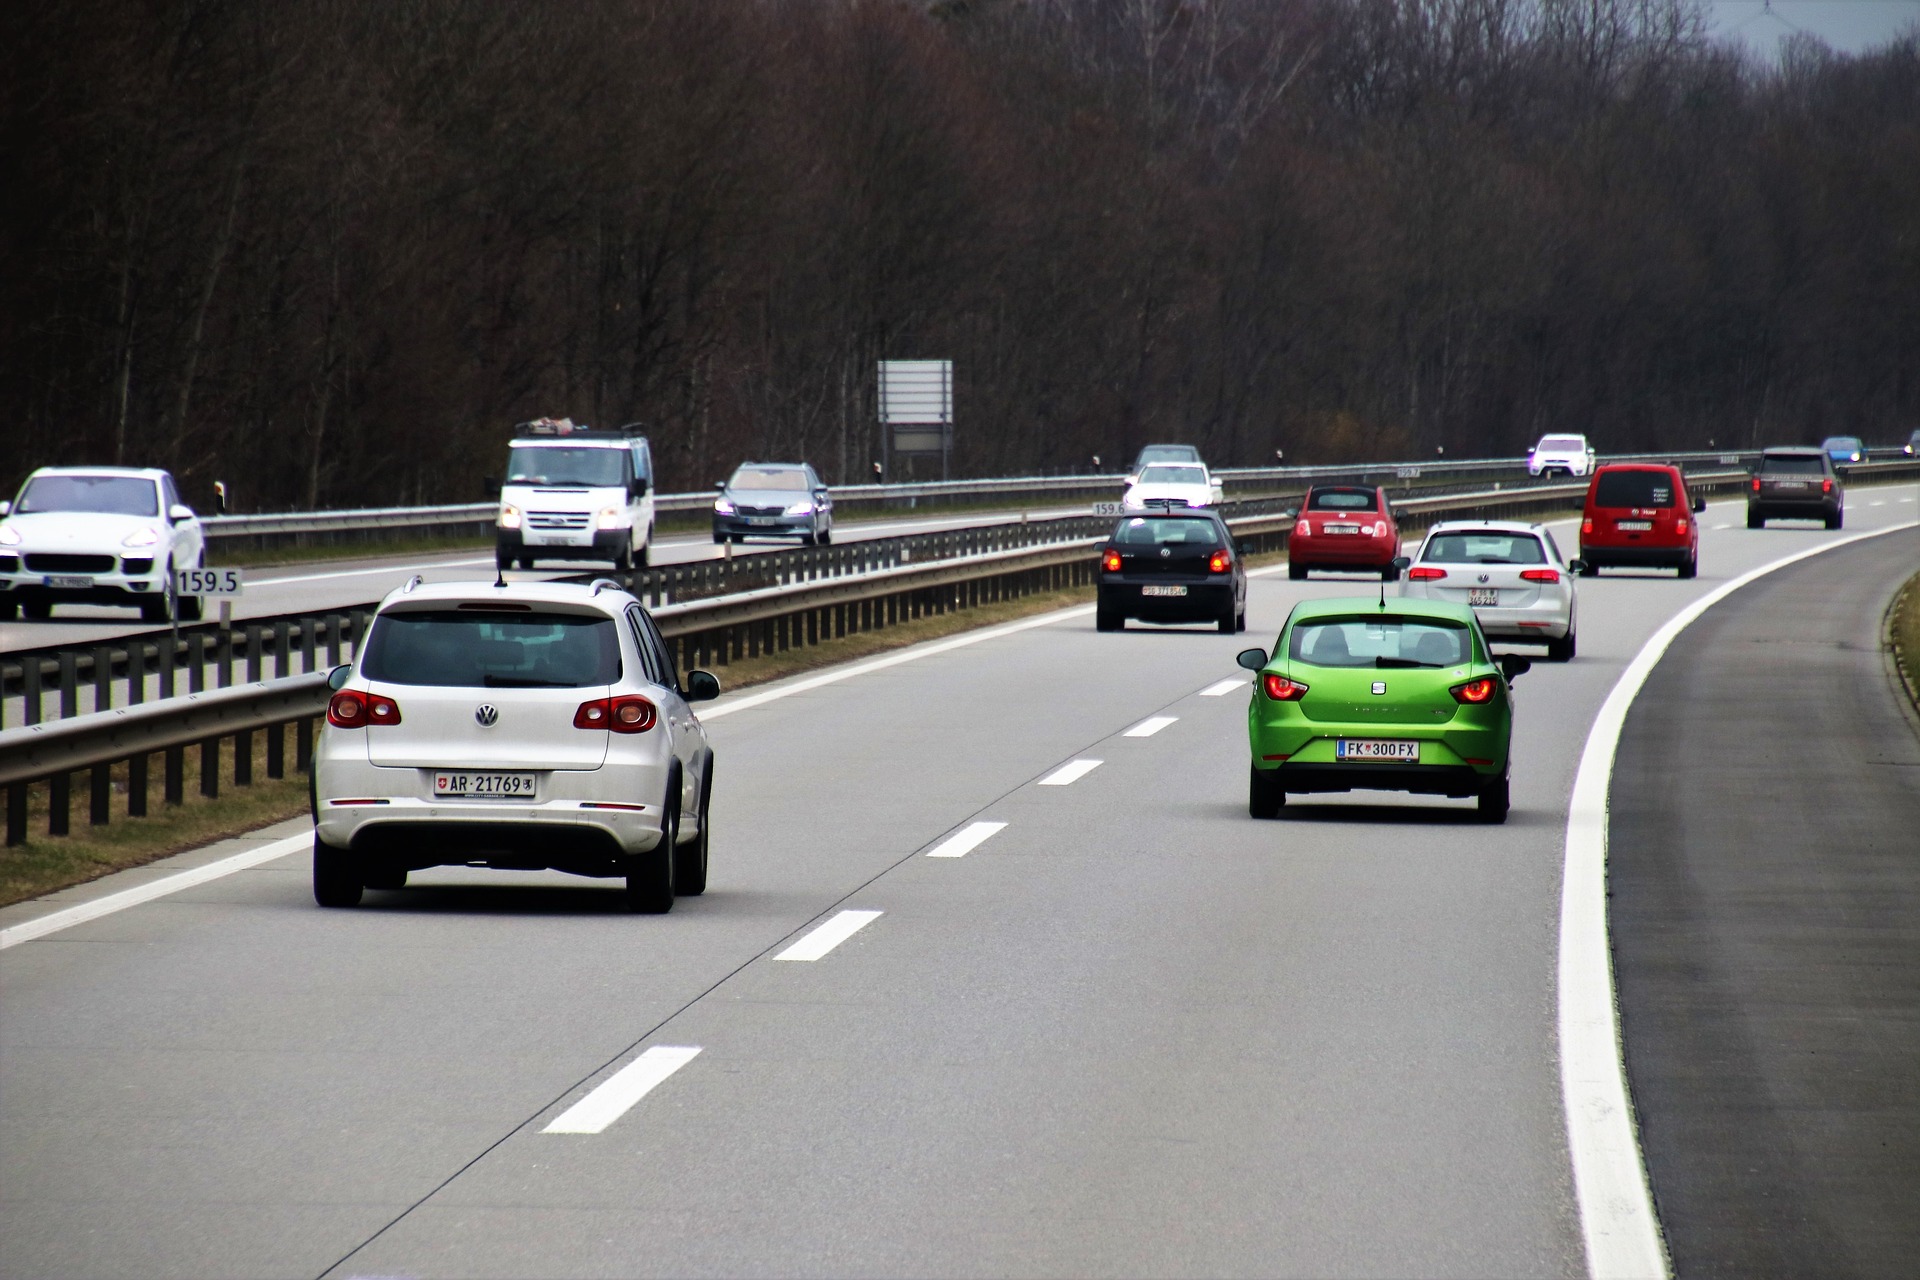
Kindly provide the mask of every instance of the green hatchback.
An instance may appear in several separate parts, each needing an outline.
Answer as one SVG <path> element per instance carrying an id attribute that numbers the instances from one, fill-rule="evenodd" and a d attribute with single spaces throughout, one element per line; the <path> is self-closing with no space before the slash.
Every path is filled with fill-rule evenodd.
<path id="1" fill-rule="evenodd" d="M 1339 792 L 1368 788 L 1476 799 L 1483 822 L 1503 823 L 1509 810 L 1509 752 L 1512 724 L 1511 681 L 1532 665 L 1523 656 L 1494 657 L 1470 607 L 1462 604 L 1411 599 L 1335 598 L 1298 603 L 1283 626 L 1273 656 L 1258 648 L 1241 652 L 1237 661 L 1258 674 L 1249 709 L 1251 764 L 1248 808 L 1254 818 L 1276 818 L 1289 793 Z"/>

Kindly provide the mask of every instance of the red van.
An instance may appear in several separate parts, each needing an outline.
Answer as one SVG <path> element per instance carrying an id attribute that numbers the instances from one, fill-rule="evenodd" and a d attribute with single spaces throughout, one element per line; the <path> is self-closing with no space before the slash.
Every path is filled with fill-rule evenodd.
<path id="1" fill-rule="evenodd" d="M 1683 578 L 1694 578 L 1697 573 L 1699 530 L 1694 515 L 1705 510 L 1705 499 L 1691 497 L 1679 467 L 1646 463 L 1616 463 L 1599 466 L 1589 484 L 1580 532 L 1580 558 L 1584 561 L 1583 576 L 1593 576 L 1600 567 L 1671 567 Z"/>

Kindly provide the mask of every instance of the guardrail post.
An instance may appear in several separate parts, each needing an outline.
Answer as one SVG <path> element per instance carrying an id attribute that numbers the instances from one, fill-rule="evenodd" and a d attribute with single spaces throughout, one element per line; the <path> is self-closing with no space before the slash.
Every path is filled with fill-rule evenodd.
<path id="1" fill-rule="evenodd" d="M 207 649 L 211 638 L 206 632 L 196 631 L 187 634 L 187 654 L 189 677 L 189 693 L 205 692 L 206 685 Z"/>
<path id="2" fill-rule="evenodd" d="M 314 720 L 310 717 L 302 717 L 295 722 L 296 769 L 304 773 L 311 771 L 313 759 L 314 731 Z"/>
<path id="3" fill-rule="evenodd" d="M 53 774 L 48 780 L 49 800 L 49 815 L 48 828 L 50 836 L 67 836 L 70 830 L 70 791 L 71 775 L 64 771 Z"/>
<path id="4" fill-rule="evenodd" d="M 158 694 L 161 699 L 175 697 L 175 670 L 177 658 L 176 647 L 178 643 L 178 636 L 170 634 L 158 642 L 159 667 L 159 679 Z"/>
<path id="5" fill-rule="evenodd" d="M 291 628 L 287 620 L 283 619 L 275 622 L 272 629 L 273 638 L 274 678 L 283 678 L 291 674 L 290 668 L 291 648 L 290 640 Z"/>
<path id="6" fill-rule="evenodd" d="M 229 688 L 233 685 L 234 641 L 234 634 L 231 628 L 222 627 L 219 631 L 216 643 L 218 680 L 220 688 Z"/>
<path id="7" fill-rule="evenodd" d="M 258 624 L 250 624 L 245 627 L 243 632 L 246 649 L 246 660 L 247 678 L 249 682 L 260 682 L 264 677 L 264 641 L 263 628 Z"/>
<path id="8" fill-rule="evenodd" d="M 218 798 L 219 790 L 219 737 L 208 737 L 202 741 L 200 755 L 200 792 L 203 797 L 210 799 Z"/>
<path id="9" fill-rule="evenodd" d="M 28 783 L 18 782 L 8 785 L 7 793 L 6 843 L 9 848 L 25 843 L 26 837 L 28 798 Z"/>
<path id="10" fill-rule="evenodd" d="M 63 719 L 77 714 L 77 657 L 71 650 L 61 652 L 58 658 L 59 674 L 59 691 L 61 715 Z"/>
<path id="11" fill-rule="evenodd" d="M 41 661 L 36 655 L 23 659 L 21 677 L 23 700 L 23 722 L 26 726 L 41 723 L 43 694 Z"/>
<path id="12" fill-rule="evenodd" d="M 271 779 L 282 779 L 285 774 L 285 724 L 276 724 L 266 727 L 266 760 L 267 776 Z"/>
<path id="13" fill-rule="evenodd" d="M 320 620 L 308 618 L 299 622 L 300 648 L 303 672 L 310 673 L 316 669 L 315 631 Z"/>
<path id="14" fill-rule="evenodd" d="M 143 752 L 131 756 L 128 761 L 128 780 L 127 813 L 130 818 L 147 817 L 149 756 Z"/>
<path id="15" fill-rule="evenodd" d="M 251 785 L 253 769 L 253 732 L 249 730 L 241 730 L 234 735 L 233 783 L 237 787 Z"/>
<path id="16" fill-rule="evenodd" d="M 111 794 L 111 763 L 100 763 L 92 766 L 90 772 L 90 826 L 99 826 L 108 824 L 110 817 L 109 803 Z"/>
<path id="17" fill-rule="evenodd" d="M 92 652 L 92 682 L 94 687 L 93 710 L 101 712 L 112 708 L 112 675 L 113 671 L 112 650 L 110 646 L 95 646 Z"/>
<path id="18" fill-rule="evenodd" d="M 136 638 L 130 642 L 127 651 L 127 705 L 139 705 L 145 701 L 146 687 L 146 641 Z"/>
<path id="19" fill-rule="evenodd" d="M 184 800 L 184 748 L 180 746 L 167 747 L 163 754 L 163 791 L 164 803 L 170 806 L 180 806 Z"/>

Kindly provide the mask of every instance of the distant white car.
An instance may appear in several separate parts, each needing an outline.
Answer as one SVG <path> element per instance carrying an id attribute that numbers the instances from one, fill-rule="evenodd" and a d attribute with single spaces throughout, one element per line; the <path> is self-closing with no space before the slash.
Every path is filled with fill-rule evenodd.
<path id="1" fill-rule="evenodd" d="M 1175 506 L 1208 507 L 1222 501 L 1223 487 L 1213 480 L 1207 467 L 1198 463 L 1168 463 L 1149 463 L 1123 494 L 1122 505 L 1125 512 L 1145 511 L 1149 504 L 1170 503 Z"/>
<path id="2" fill-rule="evenodd" d="M 1566 561 L 1546 527 L 1522 522 L 1448 521 L 1432 526 L 1398 587 L 1400 596 L 1458 603 L 1471 607 L 1488 639 L 1546 645 L 1549 659 L 1566 662 L 1576 656 L 1577 606 L 1573 579 L 1581 563 Z"/>
<path id="3" fill-rule="evenodd" d="M 46 467 L 31 473 L 13 502 L 0 501 L 0 621 L 22 614 L 31 619 L 48 619 L 55 604 L 101 604 L 139 607 L 143 621 L 196 620 L 202 615 L 200 596 L 175 597 L 174 570 L 199 567 L 205 564 L 203 528 L 194 511 L 182 503 L 172 476 L 164 470 L 105 467 Z"/>
<path id="4" fill-rule="evenodd" d="M 1596 453 L 1583 435 L 1549 435 L 1544 437 L 1528 453 L 1528 467 L 1530 475 L 1537 477 L 1558 474 L 1583 477 L 1591 474 L 1596 464 Z"/>
<path id="5" fill-rule="evenodd" d="M 690 703 L 718 696 L 718 680 L 704 671 L 689 672 L 683 685 L 669 649 L 642 603 L 613 583 L 420 583 L 417 578 L 382 601 L 353 666 L 337 668 L 312 775 L 314 898 L 325 907 L 354 906 L 367 888 L 399 889 L 411 870 L 450 864 L 625 878 L 629 907 L 646 913 L 670 910 L 676 896 L 705 892 L 713 753 Z"/>

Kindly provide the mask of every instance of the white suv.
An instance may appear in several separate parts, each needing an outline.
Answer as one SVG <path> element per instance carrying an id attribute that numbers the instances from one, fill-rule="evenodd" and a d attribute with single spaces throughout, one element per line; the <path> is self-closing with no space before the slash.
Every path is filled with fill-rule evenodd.
<path id="1" fill-rule="evenodd" d="M 1543 437 L 1528 453 L 1528 468 L 1530 475 L 1537 477 L 1563 473 L 1569 476 L 1586 476 L 1591 474 L 1596 464 L 1596 453 L 1583 435 L 1550 435 Z"/>
<path id="2" fill-rule="evenodd" d="M 136 606 L 148 623 L 201 617 L 201 597 L 174 597 L 174 570 L 204 566 L 204 534 L 196 514 L 181 502 L 173 477 L 165 470 L 106 467 L 46 467 L 31 473 L 13 503 L 0 502 L 0 621 L 24 612 L 29 619 L 46 619 L 58 602 Z"/>
<path id="3" fill-rule="evenodd" d="M 497 517 L 496 566 L 530 568 L 540 559 L 605 562 L 623 573 L 649 565 L 654 526 L 653 467 L 648 440 L 633 426 L 616 431 L 595 431 L 563 419 L 542 419 L 520 425 L 510 446 L 507 476 L 500 489 L 501 503 Z"/>
<path id="4" fill-rule="evenodd" d="M 635 911 L 669 911 L 676 896 L 705 892 L 713 753 L 690 703 L 719 695 L 717 679 L 694 670 L 681 685 L 669 648 L 642 604 L 612 583 L 419 583 L 418 577 L 383 600 L 354 665 L 335 669 L 325 726 L 316 745 L 311 798 L 315 824 L 313 876 L 315 899 L 323 906 L 356 906 L 365 888 L 399 889 L 410 871 L 442 864 L 625 877 L 628 902 Z"/>

